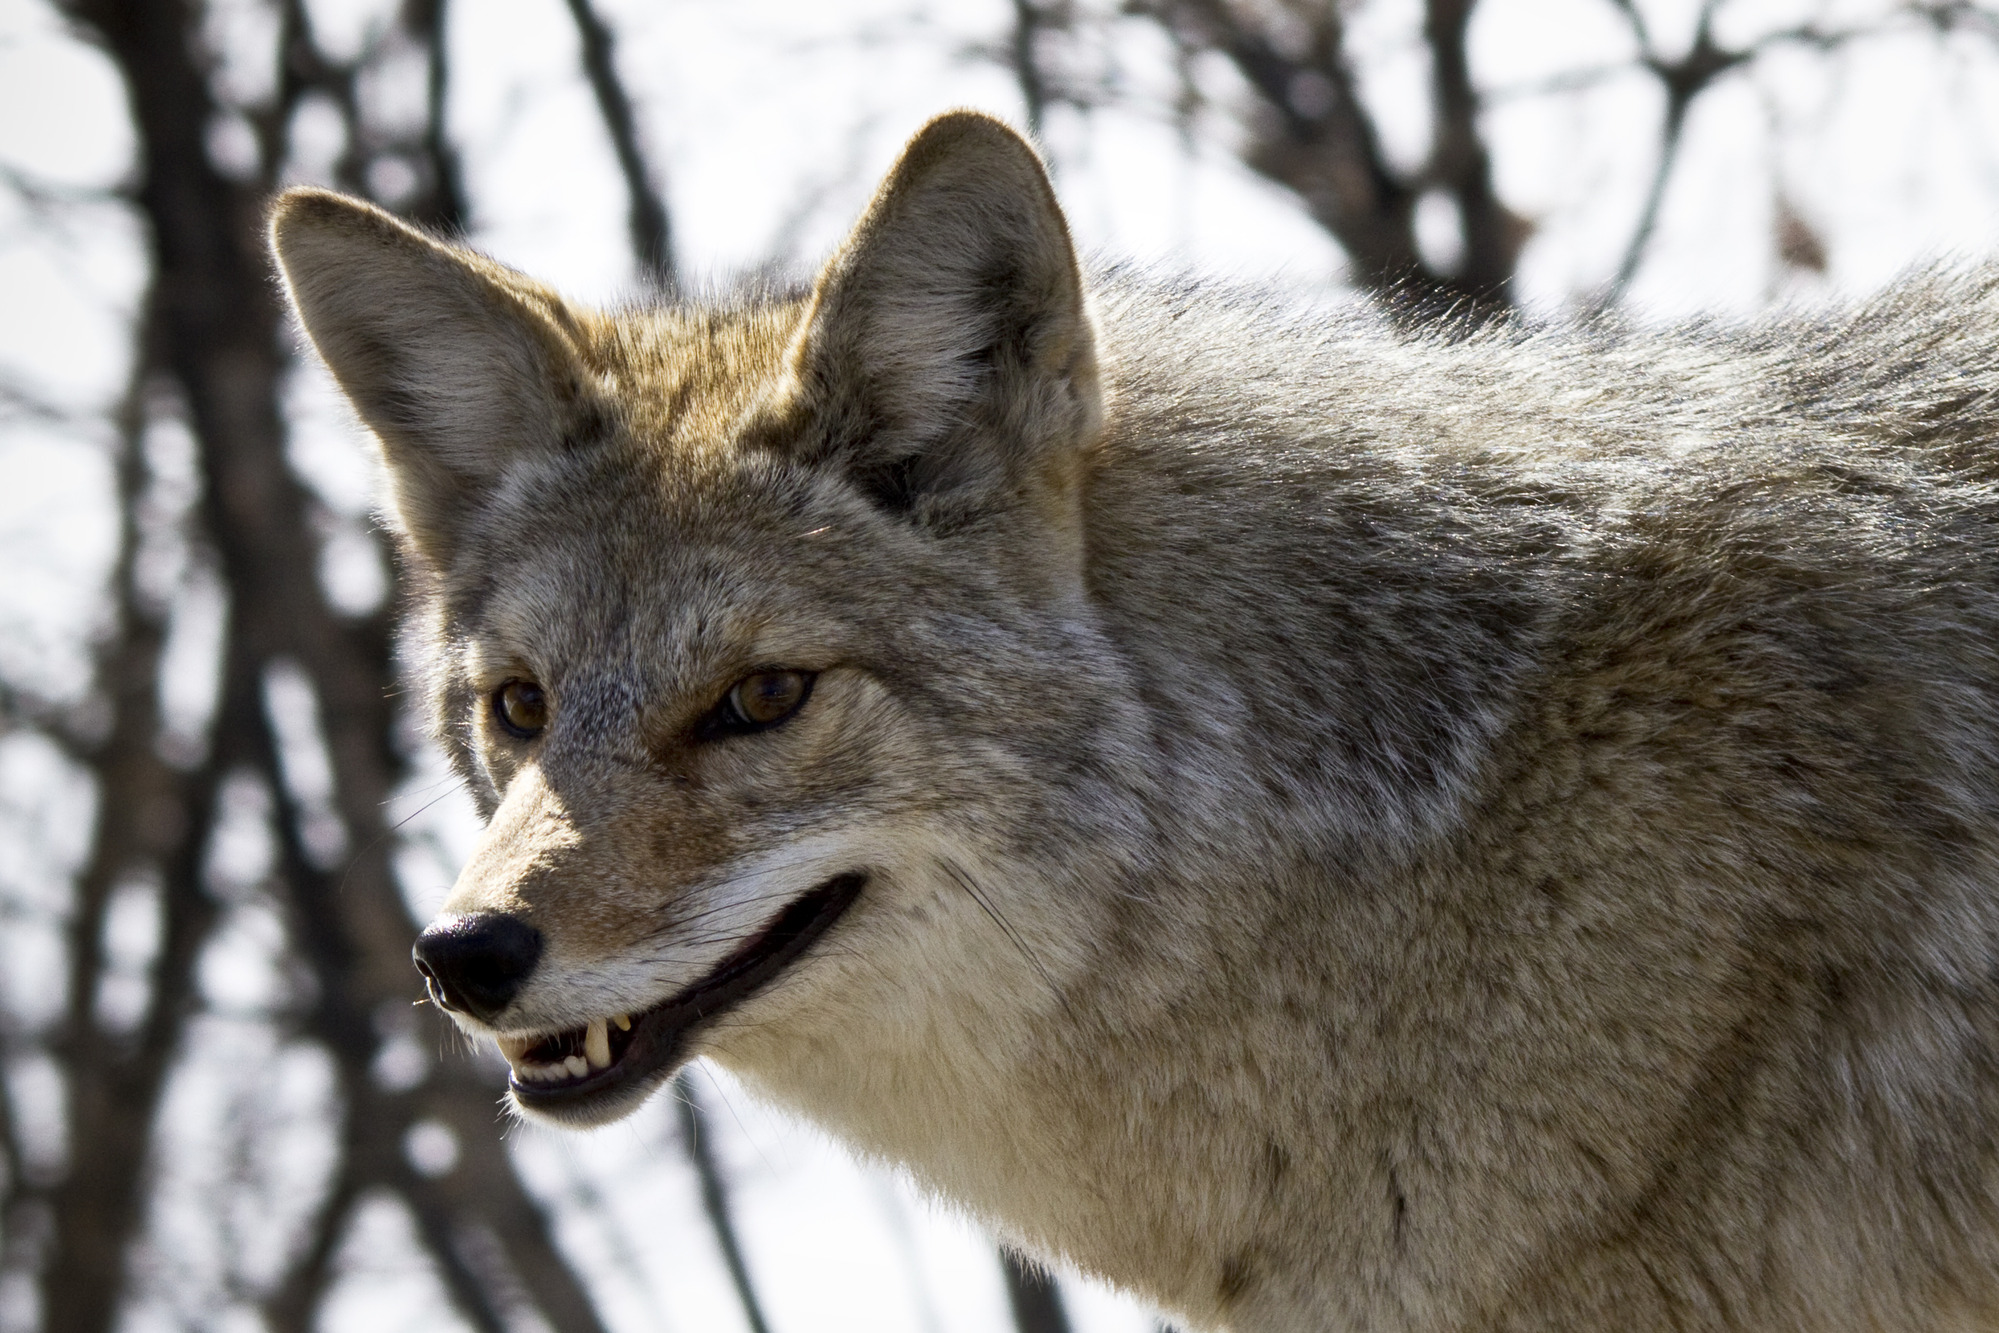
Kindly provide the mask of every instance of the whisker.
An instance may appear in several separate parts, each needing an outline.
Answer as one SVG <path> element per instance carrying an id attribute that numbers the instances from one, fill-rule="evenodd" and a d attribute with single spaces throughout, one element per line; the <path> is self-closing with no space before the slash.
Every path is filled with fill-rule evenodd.
<path id="1" fill-rule="evenodd" d="M 949 857 L 937 856 L 936 860 L 949 876 L 957 883 L 1008 938 L 1040 975 L 1065 1011 L 1073 1015 L 1065 994 L 1046 968 L 1028 947 L 1022 938 L 979 890 L 967 872 Z"/>
<path id="2" fill-rule="evenodd" d="M 452 779 L 450 787 L 428 800 L 405 816 L 388 826 L 387 832 L 393 833 L 399 831 L 410 822 L 426 812 L 440 802 L 465 789 L 468 784 L 464 778 Z"/>

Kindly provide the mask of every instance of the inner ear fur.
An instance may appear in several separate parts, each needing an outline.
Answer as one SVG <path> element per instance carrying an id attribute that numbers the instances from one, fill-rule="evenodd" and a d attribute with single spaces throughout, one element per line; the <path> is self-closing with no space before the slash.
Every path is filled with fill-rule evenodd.
<path id="1" fill-rule="evenodd" d="M 270 243 L 302 327 L 365 423 L 382 443 L 402 524 L 421 555 L 446 562 L 457 534 L 510 464 L 538 451 L 561 449 L 596 430 L 600 414 L 582 356 L 576 317 L 554 294 L 500 264 L 433 239 L 369 204 L 324 190 L 293 189 L 275 200 L 270 215 Z"/>
<path id="2" fill-rule="evenodd" d="M 906 511 L 933 497 L 966 497 L 1061 482 L 1102 421 L 1101 393 L 1093 330 L 1075 250 L 1049 180 L 1034 149 L 1005 123 L 979 113 L 952 112 L 932 120 L 911 140 L 850 236 L 821 273 L 791 353 L 791 392 L 772 442 L 841 467 L 881 505 Z"/>

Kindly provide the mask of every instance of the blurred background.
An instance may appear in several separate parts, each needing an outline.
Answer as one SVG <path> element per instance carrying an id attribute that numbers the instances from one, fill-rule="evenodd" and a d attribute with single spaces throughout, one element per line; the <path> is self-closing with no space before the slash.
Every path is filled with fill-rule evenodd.
<path id="1" fill-rule="evenodd" d="M 112 1330 L 866 1331 L 1143 1333 L 1157 1317 L 1113 1291 L 1006 1259 L 977 1228 L 699 1067 L 632 1121 L 564 1137 L 509 1123 L 497 1060 L 454 1039 L 420 998 L 407 950 L 477 832 L 470 808 L 413 722 L 397 679 L 392 558 L 373 514 L 377 469 L 353 420 L 286 326 L 260 241 L 261 202 L 278 185 L 312 181 L 359 193 L 595 302 L 673 300 L 810 275 L 909 133 L 940 108 L 979 105 L 1039 134 L 1080 242 L 1097 257 L 1220 272 L 1315 303 L 1385 298 L 1406 313 L 1719 320 L 1868 293 L 1914 263 L 1999 255 L 1999 0 L 553 0 L 0 0 L 0 1333 Z"/>

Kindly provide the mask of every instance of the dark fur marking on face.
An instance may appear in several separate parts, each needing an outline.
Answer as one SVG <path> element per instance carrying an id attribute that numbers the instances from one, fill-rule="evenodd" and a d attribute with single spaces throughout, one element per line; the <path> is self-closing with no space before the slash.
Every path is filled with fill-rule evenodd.
<path id="1" fill-rule="evenodd" d="M 563 433 L 560 442 L 561 447 L 568 452 L 581 452 L 602 444 L 611 434 L 614 417 L 604 404 L 590 397 L 577 402 L 571 419 Z"/>
<path id="2" fill-rule="evenodd" d="M 1408 1205 L 1406 1196 L 1399 1182 L 1399 1178 L 1391 1164 L 1389 1171 L 1389 1182 L 1392 1198 L 1391 1238 L 1393 1247 L 1399 1255 L 1405 1247 Z"/>
<path id="3" fill-rule="evenodd" d="M 1255 1255 L 1253 1250 L 1245 1249 L 1231 1256 L 1223 1263 L 1216 1291 L 1219 1303 L 1225 1307 L 1235 1304 L 1254 1281 Z"/>
<path id="4" fill-rule="evenodd" d="M 852 478 L 854 485 L 877 507 L 896 517 L 908 516 L 915 507 L 921 489 L 918 478 L 923 466 L 919 455 L 911 454 L 856 472 Z"/>
<path id="5" fill-rule="evenodd" d="M 1288 1172 L 1290 1165 L 1290 1155 L 1282 1145 L 1272 1139 L 1265 1142 L 1265 1169 L 1268 1180 L 1273 1187 L 1279 1184 Z"/>

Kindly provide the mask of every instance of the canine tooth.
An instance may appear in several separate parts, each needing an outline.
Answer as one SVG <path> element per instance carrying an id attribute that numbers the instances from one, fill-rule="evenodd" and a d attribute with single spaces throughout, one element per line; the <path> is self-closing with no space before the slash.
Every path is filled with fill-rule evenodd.
<path id="1" fill-rule="evenodd" d="M 595 1068 L 604 1068 L 609 1066 L 611 1062 L 606 1022 L 601 1019 L 590 1021 L 587 1029 L 585 1043 L 585 1056 L 590 1067 Z"/>
<path id="2" fill-rule="evenodd" d="M 589 1072 L 590 1066 L 583 1056 L 577 1055 L 569 1055 L 563 1062 L 563 1066 L 571 1076 L 582 1077 Z"/>
<path id="3" fill-rule="evenodd" d="M 612 1020 L 622 1032 L 631 1030 L 631 1021 L 628 1015 L 624 1014 L 620 1014 L 615 1016 Z"/>

